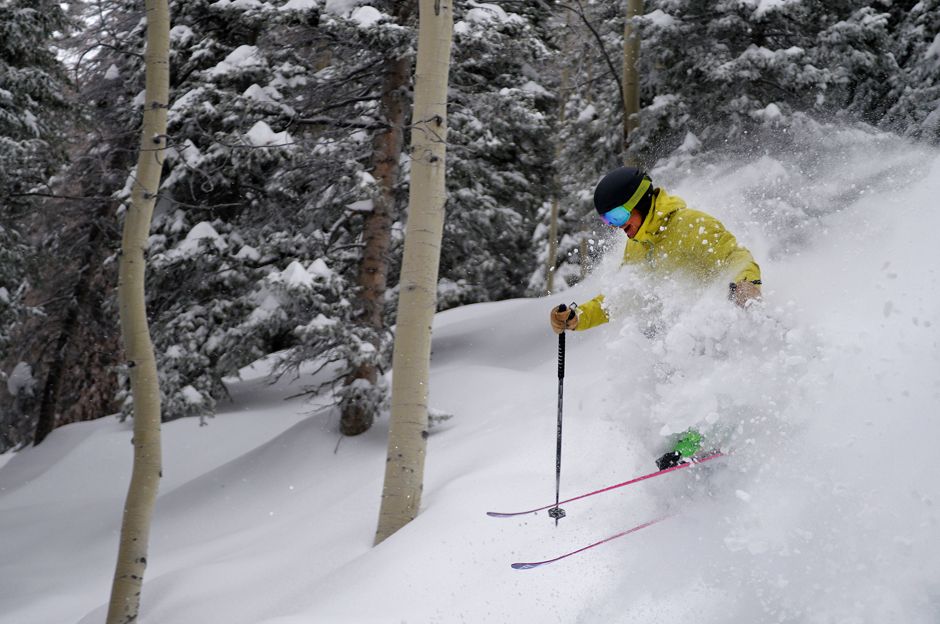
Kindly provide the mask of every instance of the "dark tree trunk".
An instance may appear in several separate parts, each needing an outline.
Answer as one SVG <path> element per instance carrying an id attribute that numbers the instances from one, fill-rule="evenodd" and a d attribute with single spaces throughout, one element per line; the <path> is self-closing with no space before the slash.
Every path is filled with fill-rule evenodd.
<path id="1" fill-rule="evenodd" d="M 395 214 L 395 189 L 399 174 L 399 163 L 403 142 L 403 130 L 406 108 L 406 92 L 411 64 L 410 56 L 402 56 L 389 60 L 383 80 L 381 103 L 382 116 L 388 127 L 376 135 L 373 146 L 373 176 L 379 184 L 380 192 L 374 203 L 374 208 L 365 219 L 363 239 L 364 249 L 358 275 L 358 291 L 356 303 L 359 315 L 358 322 L 372 331 L 376 347 L 385 328 L 383 312 L 388 270 L 388 253 L 391 242 L 391 228 Z M 344 406 L 340 421 L 341 433 L 349 436 L 361 434 L 371 427 L 375 418 L 374 410 L 357 402 L 352 402 Z M 367 362 L 358 366 L 345 380 L 348 386 L 362 379 L 374 386 L 379 375 L 375 362 Z"/>
<path id="2" fill-rule="evenodd" d="M 108 206 L 103 206 L 95 211 L 95 215 L 91 221 L 85 247 L 79 270 L 55 344 L 45 377 L 38 409 L 37 423 L 33 440 L 34 445 L 40 444 L 58 424 L 60 409 L 59 400 L 68 370 L 67 364 L 70 358 L 70 349 L 81 329 L 79 322 L 83 311 L 87 311 L 92 298 L 93 282 L 99 263 L 104 255 L 103 250 L 107 243 L 107 237 L 98 224 L 108 213 Z"/>

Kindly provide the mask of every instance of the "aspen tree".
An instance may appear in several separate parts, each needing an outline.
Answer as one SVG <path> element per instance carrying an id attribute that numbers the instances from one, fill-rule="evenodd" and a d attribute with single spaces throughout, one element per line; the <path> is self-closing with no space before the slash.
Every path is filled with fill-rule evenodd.
<path id="1" fill-rule="evenodd" d="M 557 268 L 558 244 L 559 195 L 561 194 L 561 183 L 556 169 L 555 189 L 551 201 L 548 240 L 548 253 L 546 271 L 546 294 L 551 294 L 554 290 L 555 272 Z M 572 13 L 568 12 L 566 16 L 565 33 L 562 39 L 562 64 L 558 103 L 557 120 L 559 129 L 564 126 L 566 119 L 566 108 L 569 96 L 570 86 L 570 68 L 567 59 L 571 52 L 571 33 L 573 29 Z M 554 147 L 554 159 L 557 164 L 561 157 L 561 148 L 560 141 L 556 139 Z"/>
<path id="2" fill-rule="evenodd" d="M 643 14 L 643 0 L 627 0 L 627 4 L 624 28 L 623 57 L 623 78 L 622 82 L 624 106 L 623 131 L 624 150 L 629 152 L 631 133 L 639 126 L 640 92 L 637 66 L 640 52 L 640 39 L 635 27 L 634 18 Z M 626 164 L 636 164 L 631 161 Z M 629 156 L 627 160 L 632 160 Z"/>
<path id="3" fill-rule="evenodd" d="M 413 519 L 418 513 L 422 492 L 428 421 L 428 397 L 431 327 L 436 307 L 438 274 L 444 218 L 447 93 L 453 26 L 452 0 L 419 0 L 419 33 L 415 80 L 415 95 L 411 143 L 411 172 L 408 216 L 400 281 L 400 294 L 393 357 L 392 399 L 387 461 L 379 520 L 375 543 L 381 542 Z"/>
<path id="4" fill-rule="evenodd" d="M 167 0 L 146 0 L 147 27 L 145 100 L 140 149 L 130 205 L 125 216 L 119 274 L 118 292 L 122 333 L 133 394 L 134 428 L 133 435 L 134 457 L 132 475 L 123 514 L 120 543 L 106 624 L 131 624 L 138 620 L 141 592 L 147 560 L 151 518 L 161 475 L 160 396 L 155 358 L 146 315 L 145 294 L 145 255 L 152 214 L 159 186 L 165 152 L 169 87 L 169 10 Z"/>

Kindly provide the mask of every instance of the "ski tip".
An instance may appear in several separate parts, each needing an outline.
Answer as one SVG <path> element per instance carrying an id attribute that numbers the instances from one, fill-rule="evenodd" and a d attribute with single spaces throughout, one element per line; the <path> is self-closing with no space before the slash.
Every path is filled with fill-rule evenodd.
<path id="1" fill-rule="evenodd" d="M 722 457 L 726 457 L 728 454 L 720 450 L 713 450 L 691 459 L 690 464 L 693 465 L 701 463 Z"/>
<path id="2" fill-rule="evenodd" d="M 511 566 L 514 569 L 521 570 L 530 569 L 538 567 L 543 564 L 539 563 L 512 563 Z"/>

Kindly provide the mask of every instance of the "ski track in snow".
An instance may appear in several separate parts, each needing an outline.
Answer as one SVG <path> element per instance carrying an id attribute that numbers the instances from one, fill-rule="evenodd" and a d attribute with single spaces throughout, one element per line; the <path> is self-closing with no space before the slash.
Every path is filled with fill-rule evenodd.
<path id="1" fill-rule="evenodd" d="M 153 527 L 141 622 L 245 624 L 484 622 L 648 623 L 652 621 L 925 624 L 940 621 L 940 491 L 934 467 L 940 397 L 940 295 L 937 291 L 940 155 L 912 149 L 897 140 L 872 159 L 870 143 L 853 144 L 812 187 L 820 200 L 814 215 L 752 214 L 754 196 L 811 183 L 786 177 L 788 163 L 764 160 L 713 172 L 669 173 L 678 183 L 667 186 L 694 206 L 715 213 L 756 253 L 765 275 L 765 302 L 747 313 L 730 307 L 720 294 L 691 292 L 681 284 L 659 286 L 660 300 L 644 299 L 645 281 L 620 270 L 613 250 L 587 283 L 553 297 L 466 306 L 436 316 L 430 405 L 454 416 L 431 433 L 421 515 L 380 547 L 372 547 L 385 461 L 386 419 L 360 437 L 338 441 L 334 414 L 282 398 L 295 392 L 287 383 L 265 386 L 260 363 L 232 390 L 236 401 L 203 428 L 189 419 L 164 425 L 164 474 Z M 103 623 L 131 459 L 130 426 L 108 418 L 59 428 L 39 447 L 0 457 L 0 624 Z M 554 495 L 557 342 L 546 323 L 550 304 L 585 300 L 601 291 L 608 293 L 613 323 L 568 337 L 562 494 L 563 498 L 653 470 L 652 460 L 668 446 L 665 434 L 696 425 L 734 454 L 720 465 L 682 472 L 570 504 L 558 528 L 544 513 L 512 519 L 489 519 L 484 512 L 549 503 Z M 541 569 L 515 572 L 509 562 L 550 558 L 671 511 L 673 520 Z M 861 178 L 877 181 L 860 193 L 852 185 Z M 654 320 L 656 334 L 643 335 L 645 321 Z"/>

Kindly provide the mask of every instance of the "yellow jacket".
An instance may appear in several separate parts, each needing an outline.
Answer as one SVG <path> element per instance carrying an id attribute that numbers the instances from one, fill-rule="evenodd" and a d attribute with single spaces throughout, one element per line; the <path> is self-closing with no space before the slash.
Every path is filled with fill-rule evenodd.
<path id="1" fill-rule="evenodd" d="M 738 244 L 736 238 L 715 218 L 705 213 L 687 208 L 683 200 L 658 189 L 654 195 L 649 214 L 633 239 L 627 240 L 622 263 L 644 265 L 656 275 L 680 274 L 703 282 L 714 282 L 724 278 L 731 282 L 746 280 L 760 283 L 760 269 L 749 251 Z M 578 330 L 584 330 L 609 321 L 603 306 L 604 295 L 600 295 L 578 307 Z"/>

